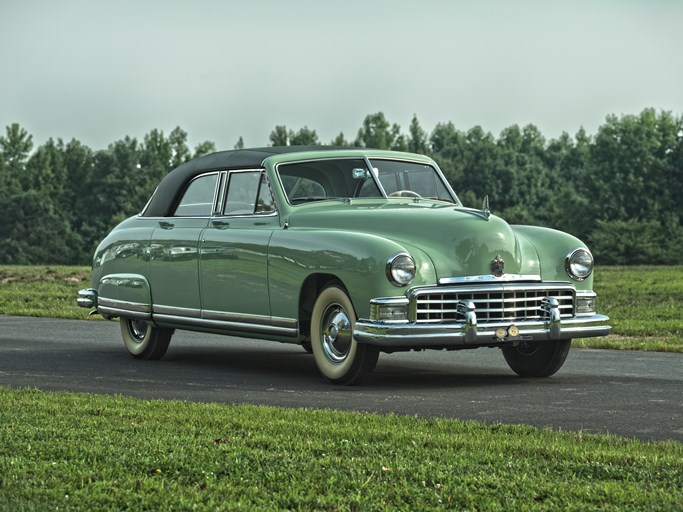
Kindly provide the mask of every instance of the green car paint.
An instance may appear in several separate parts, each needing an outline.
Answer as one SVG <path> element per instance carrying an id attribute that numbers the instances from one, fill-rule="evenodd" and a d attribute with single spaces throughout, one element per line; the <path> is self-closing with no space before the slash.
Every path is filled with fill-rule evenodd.
<path id="1" fill-rule="evenodd" d="M 588 250 L 583 243 L 567 233 L 531 226 L 512 226 L 487 211 L 462 207 L 433 161 L 422 155 L 360 149 L 264 149 L 217 153 L 191 162 L 168 174 L 144 212 L 121 223 L 102 242 L 94 255 L 92 289 L 85 295 L 96 298 L 92 304 L 103 316 L 142 319 L 152 328 L 179 328 L 276 340 L 292 343 L 308 343 L 312 332 L 311 317 L 322 289 L 334 285 L 349 297 L 358 321 L 354 327 L 346 325 L 347 315 L 338 315 L 323 336 L 336 337 L 338 328 L 351 329 L 356 342 L 388 351 L 410 348 L 463 348 L 469 346 L 497 346 L 502 348 L 578 336 L 594 336 L 608 334 L 607 318 L 594 312 L 593 276 L 570 276 L 568 258 L 575 250 Z M 358 186 L 350 196 L 289 198 L 281 171 L 294 169 L 301 183 L 315 182 L 318 166 L 345 172 L 345 183 Z M 398 255 L 408 254 L 414 263 L 413 277 L 408 284 L 393 283 L 388 262 Z M 186 191 L 198 177 L 209 176 L 218 185 L 205 202 L 185 203 Z M 415 190 L 389 190 L 394 176 L 399 189 L 412 180 L 448 191 L 448 200 L 423 198 Z M 238 203 L 241 210 L 229 210 L 230 198 L 248 193 L 239 189 L 247 183 L 261 183 L 252 201 Z M 322 189 L 339 176 L 327 176 L 310 191 Z M 205 215 L 184 216 L 177 212 L 199 209 L 207 207 Z M 365 186 L 376 188 L 369 198 L 356 195 Z"/>

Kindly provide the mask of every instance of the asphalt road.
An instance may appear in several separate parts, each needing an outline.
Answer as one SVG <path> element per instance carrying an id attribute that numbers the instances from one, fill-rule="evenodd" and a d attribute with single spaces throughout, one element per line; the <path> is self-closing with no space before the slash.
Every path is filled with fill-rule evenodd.
<path id="1" fill-rule="evenodd" d="M 153 399 L 174 399 L 202 402 L 247 403 L 294 407 L 325 408 L 440 417 L 540 426 L 564 430 L 615 434 L 649 440 L 673 439 L 683 443 L 683 354 L 582 350 L 572 349 L 563 368 L 554 377 L 539 380 L 518 378 L 507 366 L 499 350 L 483 349 L 456 352 L 432 351 L 381 355 L 376 371 L 359 387 L 338 387 L 325 383 L 317 372 L 313 358 L 299 347 L 271 342 L 176 331 L 166 356 L 160 361 L 137 361 L 126 354 L 117 322 L 77 321 L 0 316 L 0 386 L 124 395 Z"/>

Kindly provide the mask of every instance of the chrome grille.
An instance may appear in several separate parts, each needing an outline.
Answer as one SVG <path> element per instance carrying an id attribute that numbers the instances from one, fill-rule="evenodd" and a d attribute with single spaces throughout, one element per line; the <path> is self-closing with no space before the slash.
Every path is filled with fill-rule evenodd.
<path id="1" fill-rule="evenodd" d="M 561 318 L 574 317 L 575 297 L 575 289 L 570 285 L 559 284 L 555 286 L 540 283 L 523 285 L 508 285 L 504 284 L 483 286 L 435 287 L 414 290 L 412 294 L 413 316 L 418 323 L 430 323 L 462 321 L 462 315 L 458 313 L 457 306 L 460 301 L 472 301 L 475 306 L 475 311 L 478 323 L 511 322 L 526 320 L 537 320 L 542 318 L 541 302 L 544 297 L 552 297 L 558 300 Z"/>

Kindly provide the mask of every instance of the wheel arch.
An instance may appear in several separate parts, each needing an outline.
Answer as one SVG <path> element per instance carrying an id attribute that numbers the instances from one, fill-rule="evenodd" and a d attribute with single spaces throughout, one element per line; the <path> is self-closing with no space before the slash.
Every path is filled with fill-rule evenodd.
<path id="1" fill-rule="evenodd" d="M 329 273 L 315 273 L 308 276 L 302 284 L 299 295 L 298 316 L 301 339 L 306 340 L 310 338 L 311 319 L 314 305 L 317 298 L 321 291 L 327 286 L 331 284 L 338 284 L 348 296 L 356 311 L 356 306 L 349 294 L 348 290 L 341 279 L 337 275 Z"/>

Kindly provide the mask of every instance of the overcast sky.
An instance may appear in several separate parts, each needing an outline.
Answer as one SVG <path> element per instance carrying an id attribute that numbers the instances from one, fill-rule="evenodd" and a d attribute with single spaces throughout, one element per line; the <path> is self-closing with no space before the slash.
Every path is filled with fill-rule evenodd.
<path id="1" fill-rule="evenodd" d="M 609 114 L 636 114 L 648 106 L 683 114 L 683 2 L 677 0 L 529 1 L 271 0 L 147 0 L 0 0 L 0 130 L 16 121 L 32 134 L 37 145 L 50 138 L 77 139 L 96 150 L 128 135 L 140 138 L 156 127 L 167 134 L 177 125 L 187 131 L 192 146 L 204 140 L 214 141 L 219 149 L 231 149 L 241 135 L 247 146 L 264 146 L 276 124 L 297 130 L 305 125 L 316 130 L 322 142 L 328 142 L 341 131 L 352 141 L 366 115 L 380 111 L 406 131 L 414 113 L 429 133 L 439 122 L 451 122 L 464 131 L 478 124 L 495 135 L 509 125 L 534 123 L 550 139 L 566 131 L 573 136 L 581 126 L 593 134 Z"/>

